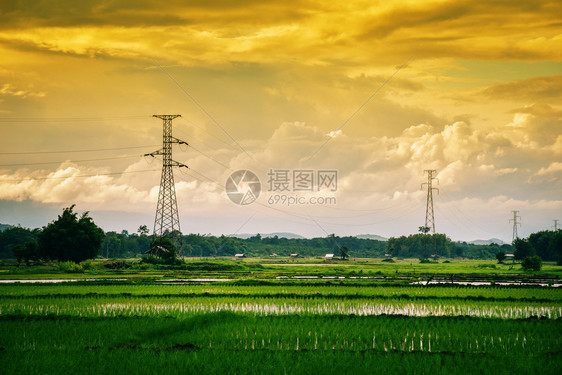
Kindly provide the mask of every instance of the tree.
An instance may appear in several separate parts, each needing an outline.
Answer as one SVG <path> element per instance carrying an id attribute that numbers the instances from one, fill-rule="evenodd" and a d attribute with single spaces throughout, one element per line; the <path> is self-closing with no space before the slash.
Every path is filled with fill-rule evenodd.
<path id="1" fill-rule="evenodd" d="M 78 263 L 84 260 L 94 258 L 99 252 L 104 237 L 104 233 L 102 229 L 96 225 L 86 211 L 79 219 L 77 213 L 73 212 L 75 205 L 64 209 L 62 214 L 58 216 L 58 219 L 52 222 L 45 227 L 39 236 L 39 250 L 46 258 L 61 261 L 71 261 Z"/>
<path id="2" fill-rule="evenodd" d="M 10 258 L 14 256 L 12 251 L 16 245 L 24 245 L 28 242 L 37 242 L 37 238 L 40 230 L 36 229 L 33 230 L 24 228 L 17 226 L 19 227 L 11 227 L 3 231 L 0 231 L 0 258 Z"/>
<path id="3" fill-rule="evenodd" d="M 516 260 L 522 260 L 527 257 L 534 256 L 535 254 L 534 248 L 532 246 L 527 240 L 523 239 L 516 238 L 513 243 L 514 249 L 514 256 Z"/>
<path id="4" fill-rule="evenodd" d="M 345 246 L 341 246 L 340 249 L 340 254 L 341 260 L 347 260 L 349 257 L 349 249 Z"/>
<path id="5" fill-rule="evenodd" d="M 425 234 L 426 234 L 430 231 L 430 227 L 424 226 L 420 226 L 418 229 L 419 232 Z"/>
<path id="6" fill-rule="evenodd" d="M 33 242 L 28 242 L 24 244 L 26 245 L 19 244 L 13 247 L 13 254 L 16 258 L 18 262 L 18 266 L 23 259 L 27 265 L 30 265 L 30 261 L 34 261 L 34 262 L 38 261 L 41 257 L 39 251 L 37 243 Z"/>
<path id="7" fill-rule="evenodd" d="M 498 261 L 498 263 L 503 263 L 506 257 L 506 253 L 502 251 L 498 251 L 500 252 L 496 253 L 496 258 Z"/>
<path id="8" fill-rule="evenodd" d="M 137 232 L 142 236 L 143 235 L 148 235 L 149 231 L 148 227 L 145 225 L 140 225 Z"/>
<path id="9" fill-rule="evenodd" d="M 525 257 L 521 263 L 522 267 L 525 271 L 533 270 L 534 271 L 540 271 L 540 270 L 542 266 L 542 259 L 538 256 L 534 255 L 536 256 Z"/>

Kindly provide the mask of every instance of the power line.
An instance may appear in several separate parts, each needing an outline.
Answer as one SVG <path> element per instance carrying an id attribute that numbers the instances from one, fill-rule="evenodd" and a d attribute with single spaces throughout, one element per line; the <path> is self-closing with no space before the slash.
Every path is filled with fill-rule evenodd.
<path id="1" fill-rule="evenodd" d="M 334 133 L 337 133 L 345 126 L 369 103 L 394 77 L 397 73 L 401 70 L 411 61 L 413 57 L 409 57 L 403 64 L 398 67 L 395 72 L 384 81 L 364 102 L 350 115 Z M 331 136 L 315 150 L 308 159 L 309 160 L 313 158 L 330 140 L 335 138 Z"/>
<path id="2" fill-rule="evenodd" d="M 205 128 L 198 125 L 188 119 L 184 118 L 184 120 L 190 124 L 192 126 L 198 129 L 219 141 L 221 143 L 225 145 L 234 150 L 238 150 L 238 148 L 236 147 L 231 143 L 226 142 L 222 139 L 216 135 L 205 129 Z M 179 128 L 175 129 L 181 133 L 186 134 L 181 128 Z M 193 135 L 189 135 L 191 139 L 192 138 L 194 137 Z M 204 143 L 204 142 L 199 139 L 200 143 Z"/>
<path id="3" fill-rule="evenodd" d="M 194 146 L 192 142 L 190 142 L 190 147 L 204 156 L 225 168 L 230 171 L 234 170 L 224 163 L 210 155 L 198 149 Z M 188 134 L 180 128 L 175 130 L 185 135 L 190 137 L 190 139 L 196 139 L 200 143 L 210 148 L 213 147 L 203 141 L 199 138 Z M 233 147 L 232 144 L 227 143 L 223 141 L 218 137 L 213 134 L 208 132 L 202 128 L 199 128 L 208 134 L 214 137 L 234 151 L 238 151 L 237 148 Z M 256 169 L 262 172 L 267 173 L 267 172 L 257 166 Z M 258 162 L 258 159 L 252 159 L 253 162 Z M 186 120 L 190 123 L 194 125 L 194 123 L 188 120 Z"/>
<path id="4" fill-rule="evenodd" d="M 112 151 L 130 149 L 138 149 L 140 148 L 155 147 L 159 145 L 144 145 L 142 146 L 136 146 L 113 148 L 86 149 L 76 150 L 68 150 L 46 151 L 38 151 L 16 152 L 0 152 L 0 155 L 25 155 L 46 154 L 69 153 L 93 152 Z"/>
<path id="5" fill-rule="evenodd" d="M 408 210 L 397 215 L 399 216 L 386 217 L 377 221 L 359 224 L 357 223 L 344 223 L 340 222 L 336 223 L 332 222 L 313 220 L 327 225 L 348 227 L 369 226 L 397 220 L 403 218 L 418 209 L 414 206 L 410 206 Z M 281 213 L 285 215 L 291 216 L 308 221 L 310 221 L 312 217 L 308 214 L 304 215 L 287 211 L 268 205 L 256 201 L 255 204 L 264 208 Z M 202 179 L 204 179 L 216 186 L 219 190 L 224 191 L 224 186 L 215 180 L 206 176 L 202 173 L 191 168 L 188 170 L 195 173 L 203 178 L 198 177 L 193 175 L 188 172 L 180 170 L 181 173 L 189 176 L 201 182 L 207 182 Z"/>
<path id="6" fill-rule="evenodd" d="M 458 206 L 456 204 L 452 197 L 445 191 L 441 192 L 440 190 L 440 194 L 443 194 L 446 199 L 444 203 L 443 208 L 448 202 L 452 209 L 456 210 L 460 216 L 460 218 L 453 210 L 449 211 L 454 215 L 456 220 L 460 223 L 464 221 L 468 221 L 470 225 L 472 225 L 473 229 L 469 229 L 468 226 L 464 227 L 470 230 L 473 234 L 478 235 L 497 236 L 497 234 L 489 231 L 477 222 L 472 220 L 471 216 L 464 211 Z M 437 206 L 437 211 L 442 212 L 438 208 Z"/>
<path id="7" fill-rule="evenodd" d="M 160 171 L 158 170 L 153 169 L 149 170 L 126 171 L 107 173 L 100 173 L 84 175 L 61 176 L 41 177 L 29 177 L 18 179 L 0 179 L 1 182 L 13 182 L 34 181 L 51 180 L 58 179 L 79 178 L 83 178 L 103 176 L 112 176 L 117 175 L 138 173 L 151 172 Z"/>
<path id="8" fill-rule="evenodd" d="M 191 94 L 172 76 L 170 74 L 167 70 L 154 59 L 151 60 L 159 67 L 161 71 L 167 75 L 186 96 L 217 126 L 252 160 L 253 158 L 227 131 Z"/>
<path id="9" fill-rule="evenodd" d="M 125 156 L 106 158 L 89 159 L 73 160 L 53 161 L 47 162 L 25 163 L 3 164 L 0 165 L 0 167 L 26 166 L 37 165 L 59 164 L 66 162 L 74 163 L 85 162 L 100 161 L 111 160 L 124 159 L 140 157 L 143 155 L 128 155 Z"/>
<path id="10" fill-rule="evenodd" d="M 146 119 L 151 116 L 105 116 L 103 117 L 0 117 L 0 123 L 39 123 L 62 122 L 93 122 L 100 121 L 123 120 L 129 120 Z"/>
<path id="11" fill-rule="evenodd" d="M 198 152 L 202 155 L 213 161 L 218 164 L 230 171 L 234 171 L 231 168 L 220 161 L 209 155 L 199 150 L 192 145 L 190 145 L 191 148 Z"/>

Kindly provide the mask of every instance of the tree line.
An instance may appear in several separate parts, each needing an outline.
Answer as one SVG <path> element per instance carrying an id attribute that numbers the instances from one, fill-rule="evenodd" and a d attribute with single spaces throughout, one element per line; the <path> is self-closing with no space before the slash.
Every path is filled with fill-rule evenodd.
<path id="1" fill-rule="evenodd" d="M 389 256 L 403 258 L 427 258 L 431 256 L 450 257 L 464 257 L 478 259 L 493 259 L 499 251 L 512 249 L 509 245 L 475 245 L 453 242 L 445 234 L 419 234 L 391 238 L 387 241 L 357 238 L 352 236 L 331 236 L 307 239 L 303 238 L 291 239 L 276 237 L 263 237 L 259 234 L 245 239 L 233 237 L 192 234 L 180 235 L 182 244 L 174 251 L 178 255 L 190 257 L 208 257 L 233 256 L 238 253 L 247 256 L 288 256 L 293 253 L 303 257 L 322 256 L 331 253 L 337 256 L 348 257 L 380 257 Z M 142 256 L 148 252 L 154 244 L 154 237 L 149 235 L 149 229 L 143 224 L 136 233 L 110 231 L 104 233 L 85 212 L 80 216 L 73 211 L 74 206 L 64 209 L 57 219 L 41 229 L 28 229 L 20 227 L 10 227 L 0 232 L 0 258 L 15 258 L 28 263 L 41 260 L 80 261 L 96 257 L 111 258 L 129 258 Z M 530 238 L 532 244 L 543 244 L 541 239 Z M 549 260 L 553 257 L 548 253 Z M 544 253 L 539 249 L 538 254 Z"/>
<path id="2" fill-rule="evenodd" d="M 455 242 L 443 234 L 431 234 L 423 233 L 390 238 L 386 241 L 358 238 L 351 236 L 331 236 L 307 239 L 303 238 L 290 239 L 277 237 L 263 237 L 259 234 L 245 239 L 227 236 L 217 236 L 194 234 L 181 235 L 181 246 L 175 250 L 175 254 L 188 257 L 202 257 L 233 256 L 238 253 L 247 256 L 288 256 L 293 253 L 303 257 L 323 256 L 332 252 L 335 256 L 415 258 L 443 257 L 448 258 L 460 257 L 474 259 L 493 259 L 502 254 L 514 252 L 515 258 L 521 260 L 531 256 L 537 256 L 546 261 L 556 261 L 562 265 L 562 231 L 541 231 L 530 235 L 527 239 L 516 239 L 513 246 L 505 244 L 476 245 L 463 242 Z M 86 212 L 79 216 L 73 206 L 64 209 L 57 219 L 41 229 L 28 229 L 20 227 L 7 227 L 0 231 L 0 259 L 15 258 L 28 263 L 41 260 L 53 260 L 78 262 L 96 257 L 111 258 L 128 258 L 144 256 L 152 247 L 155 239 L 145 225 L 140 226 L 137 233 L 104 231 L 96 225 Z"/>
<path id="3" fill-rule="evenodd" d="M 562 230 L 551 231 L 551 230 L 534 232 L 526 239 L 517 238 L 514 242 L 514 257 L 518 260 L 522 260 L 528 257 L 538 256 L 540 258 L 544 261 L 556 261 L 558 265 L 562 265 Z"/>

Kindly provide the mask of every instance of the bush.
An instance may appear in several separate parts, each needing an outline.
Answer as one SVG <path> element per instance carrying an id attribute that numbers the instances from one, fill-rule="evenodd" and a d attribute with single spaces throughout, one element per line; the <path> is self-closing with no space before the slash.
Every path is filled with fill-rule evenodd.
<path id="1" fill-rule="evenodd" d="M 131 265 L 124 261 L 114 261 L 116 262 L 112 262 L 104 264 L 104 267 L 110 269 L 126 269 L 131 267 Z"/>
<path id="2" fill-rule="evenodd" d="M 159 261 L 159 259 L 154 256 L 148 255 L 143 255 L 140 261 L 141 265 L 142 263 L 147 264 L 158 264 L 163 263 Z"/>
<path id="3" fill-rule="evenodd" d="M 59 262 L 57 266 L 58 269 L 63 272 L 68 273 L 84 273 L 84 267 L 80 264 L 75 263 L 71 261 L 66 261 L 64 262 Z"/>
<path id="4" fill-rule="evenodd" d="M 500 252 L 496 253 L 496 258 L 498 261 L 498 263 L 503 263 L 506 257 L 506 253 L 503 251 L 498 251 Z"/>
<path id="5" fill-rule="evenodd" d="M 496 269 L 496 265 L 494 264 L 479 264 L 478 267 L 481 268 L 489 268 Z"/>
<path id="6" fill-rule="evenodd" d="M 542 266 L 542 259 L 538 256 L 530 256 L 524 258 L 521 264 L 523 269 L 523 270 L 528 271 L 532 270 L 533 271 L 540 271 L 540 270 Z"/>
<path id="7" fill-rule="evenodd" d="M 181 259 L 173 258 L 168 258 L 166 259 L 162 258 L 158 258 L 154 256 L 148 255 L 146 255 L 141 258 L 140 263 L 140 264 L 165 265 L 174 266 L 183 265 L 184 263 Z"/>

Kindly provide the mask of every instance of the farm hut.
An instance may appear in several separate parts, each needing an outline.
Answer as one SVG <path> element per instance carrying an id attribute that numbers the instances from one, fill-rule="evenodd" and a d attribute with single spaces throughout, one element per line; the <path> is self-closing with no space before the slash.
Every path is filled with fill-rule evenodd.
<path id="1" fill-rule="evenodd" d="M 238 253 L 240 254 L 235 254 L 235 258 L 244 258 L 245 256 L 244 254 Z"/>
<path id="2" fill-rule="evenodd" d="M 332 260 L 334 258 L 334 254 L 326 254 L 325 257 L 326 260 Z"/>
<path id="3" fill-rule="evenodd" d="M 169 252 L 170 250 L 161 246 L 157 245 L 152 247 L 144 253 L 149 255 L 161 257 L 164 254 Z"/>
<path id="4" fill-rule="evenodd" d="M 272 257 L 276 257 L 279 256 L 275 253 L 273 253 L 268 256 Z"/>
<path id="5" fill-rule="evenodd" d="M 290 254 L 290 258 L 291 257 L 295 258 L 299 256 L 299 254 L 295 253 L 294 254 Z"/>

